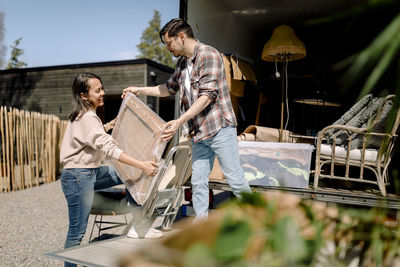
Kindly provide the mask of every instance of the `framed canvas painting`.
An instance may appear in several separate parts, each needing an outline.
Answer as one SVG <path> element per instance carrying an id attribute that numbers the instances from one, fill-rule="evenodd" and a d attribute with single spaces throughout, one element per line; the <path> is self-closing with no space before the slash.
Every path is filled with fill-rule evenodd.
<path id="1" fill-rule="evenodd" d="M 134 158 L 142 161 L 153 160 L 157 162 L 160 160 L 165 148 L 167 142 L 162 142 L 160 136 L 165 121 L 161 118 L 139 99 L 133 94 L 129 93 L 124 99 L 122 103 L 118 114 L 118 118 L 113 130 L 112 135 L 117 142 L 119 147 Z M 145 175 L 144 171 L 114 160 L 112 162 L 120 178 L 124 183 L 127 189 L 138 204 L 143 204 L 147 194 L 151 188 L 152 178 Z"/>

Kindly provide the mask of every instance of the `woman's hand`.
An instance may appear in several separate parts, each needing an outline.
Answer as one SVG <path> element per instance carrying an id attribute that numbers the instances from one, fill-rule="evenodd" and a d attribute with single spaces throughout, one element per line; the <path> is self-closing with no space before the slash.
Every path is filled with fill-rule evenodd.
<path id="1" fill-rule="evenodd" d="M 150 177 L 155 176 L 158 172 L 158 163 L 157 163 L 153 161 L 143 161 L 141 165 L 140 169 L 145 172 L 146 175 Z"/>
<path id="2" fill-rule="evenodd" d="M 154 161 L 141 161 L 134 158 L 125 152 L 122 152 L 119 157 L 118 160 L 123 163 L 132 166 L 141 170 L 148 176 L 155 176 L 158 172 L 158 163 Z"/>
<path id="3" fill-rule="evenodd" d="M 115 118 L 107 123 L 107 124 L 109 128 L 109 129 L 113 129 L 117 120 L 117 117 Z"/>
<path id="4" fill-rule="evenodd" d="M 114 128 L 115 124 L 117 120 L 117 116 L 116 118 L 112 120 L 105 124 L 104 123 L 104 128 L 105 132 L 107 132 Z"/>

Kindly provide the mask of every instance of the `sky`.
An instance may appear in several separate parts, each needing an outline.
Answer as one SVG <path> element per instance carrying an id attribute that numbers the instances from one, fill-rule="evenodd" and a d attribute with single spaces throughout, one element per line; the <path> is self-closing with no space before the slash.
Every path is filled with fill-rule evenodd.
<path id="1" fill-rule="evenodd" d="M 7 48 L 6 63 L 10 59 L 11 46 L 18 38 L 23 37 L 18 47 L 24 50 L 24 54 L 19 58 L 31 67 L 53 66 L 57 65 L 98 62 L 119 60 L 134 59 L 139 53 L 136 47 L 144 30 L 148 25 L 154 14 L 154 10 L 158 10 L 161 15 L 161 27 L 171 19 L 179 16 L 179 0 L 0 0 L 0 12 L 4 13 L 5 37 L 3 43 Z"/>

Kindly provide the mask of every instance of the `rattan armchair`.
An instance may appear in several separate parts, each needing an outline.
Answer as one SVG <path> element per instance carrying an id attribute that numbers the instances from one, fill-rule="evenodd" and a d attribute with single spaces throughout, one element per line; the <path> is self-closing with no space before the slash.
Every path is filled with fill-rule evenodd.
<path id="1" fill-rule="evenodd" d="M 314 189 L 318 189 L 319 180 L 323 178 L 337 179 L 342 180 L 361 183 L 365 183 L 378 185 L 380 191 L 383 196 L 386 196 L 386 186 L 388 183 L 388 168 L 390 164 L 399 126 L 400 118 L 400 112 L 399 105 L 394 103 L 395 95 L 390 95 L 384 98 L 375 115 L 372 122 L 368 123 L 368 127 L 360 128 L 343 125 L 330 125 L 321 130 L 317 136 L 315 169 L 314 184 Z M 376 131 L 378 124 L 382 122 L 381 117 L 384 106 L 390 101 L 397 110 L 394 115 L 395 119 L 385 121 L 385 125 L 392 124 L 390 128 L 383 131 Z M 345 136 L 345 142 L 340 145 L 336 144 L 338 135 Z M 355 142 L 359 144 L 357 148 L 351 147 Z M 373 138 L 375 145 L 371 147 L 370 142 Z M 374 174 L 367 176 L 366 172 Z M 331 143 L 326 143 L 328 139 Z"/>

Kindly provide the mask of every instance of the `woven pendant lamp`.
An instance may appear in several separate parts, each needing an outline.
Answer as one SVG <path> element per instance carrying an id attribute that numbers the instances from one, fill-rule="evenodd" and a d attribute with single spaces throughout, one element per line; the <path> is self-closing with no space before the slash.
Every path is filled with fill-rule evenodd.
<path id="1" fill-rule="evenodd" d="M 294 30 L 290 26 L 286 25 L 282 25 L 275 28 L 271 37 L 264 47 L 262 54 L 262 59 L 265 61 L 269 61 L 274 62 L 277 60 L 280 62 L 297 60 L 306 57 L 306 51 L 304 43 L 295 35 Z"/>

